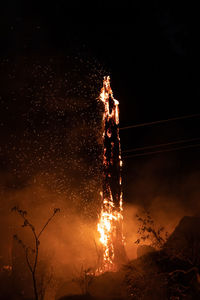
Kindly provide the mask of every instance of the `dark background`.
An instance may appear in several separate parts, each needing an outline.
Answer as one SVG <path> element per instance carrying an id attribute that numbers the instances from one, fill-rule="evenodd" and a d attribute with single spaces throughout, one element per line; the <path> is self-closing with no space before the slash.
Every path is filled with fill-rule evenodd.
<path id="1" fill-rule="evenodd" d="M 19 152 L 19 140 L 32 145 L 36 138 L 33 133 L 33 128 L 41 132 L 43 122 L 49 125 L 47 137 L 53 136 L 54 142 L 57 135 L 65 136 L 64 130 L 83 126 L 79 119 L 84 120 L 88 124 L 90 118 L 85 114 L 87 99 L 98 96 L 103 75 L 111 74 L 111 82 L 115 98 L 120 100 L 120 115 L 121 127 L 159 120 L 200 113 L 199 106 L 200 89 L 199 84 L 199 37 L 198 10 L 193 4 L 180 2 L 161 6 L 154 2 L 134 1 L 125 1 L 119 6 L 113 2 L 95 1 L 96 5 L 82 1 L 75 1 L 69 5 L 66 1 L 53 1 L 38 3 L 15 1 L 9 1 L 1 5 L 0 35 L 1 73 L 1 156 L 2 160 L 1 165 L 2 172 L 15 172 L 16 177 L 6 184 L 15 188 L 27 182 L 27 178 L 31 177 L 38 166 L 29 165 L 35 154 L 26 160 L 15 156 L 13 152 Z M 125 202 L 149 204 L 150 199 L 163 194 L 174 195 L 189 206 L 193 198 L 193 193 L 198 194 L 198 185 L 200 161 L 199 156 L 199 146 L 184 149 L 142 156 L 128 157 L 124 154 L 124 184 Z M 199 137 L 200 117 L 195 117 L 159 124 L 129 129 L 121 131 L 122 151 L 135 148 Z M 36 114 L 35 103 L 46 97 L 50 89 L 57 90 L 50 100 L 58 96 L 64 99 L 66 94 L 76 98 L 80 96 L 80 88 L 73 94 L 63 84 L 65 73 L 74 90 L 82 75 L 82 87 L 86 83 L 83 102 L 78 101 L 78 107 L 83 104 L 83 114 L 80 119 L 80 109 L 75 109 L 66 115 L 58 114 L 55 107 L 46 116 L 40 104 Z M 43 159 L 43 164 L 40 163 L 40 170 L 62 166 L 65 145 L 59 143 L 60 151 L 49 168 L 49 158 Z M 96 146 L 91 146 L 95 141 L 88 135 L 88 126 L 84 135 L 83 149 L 79 153 L 86 156 L 86 161 L 90 161 L 87 149 L 93 149 L 91 154 L 94 160 Z M 37 147 L 42 146 L 44 154 L 50 146 L 45 144 L 43 137 L 37 140 Z M 53 69 L 53 85 L 47 85 L 51 73 Z M 18 169 L 29 170 L 18 176 Z M 135 152 L 139 155 L 150 150 L 146 150 Z M 87 175 L 92 177 L 96 167 Z M 34 124 L 28 134 L 31 122 Z M 95 112 L 90 119 L 95 120 Z M 94 92 L 86 91 L 93 87 Z M 45 93 L 41 93 L 43 84 Z M 26 147 L 23 153 L 29 153 Z M 63 170 L 59 176 L 65 176 Z M 198 142 L 193 142 L 188 145 L 198 144 Z M 94 103 L 88 107 L 90 111 Z M 32 116 L 29 110 L 32 106 Z M 55 142 L 53 148 L 58 147 Z M 36 157 L 41 158 L 41 153 Z M 77 63 L 74 57 L 78 57 Z M 98 111 L 95 106 L 94 112 Z"/>

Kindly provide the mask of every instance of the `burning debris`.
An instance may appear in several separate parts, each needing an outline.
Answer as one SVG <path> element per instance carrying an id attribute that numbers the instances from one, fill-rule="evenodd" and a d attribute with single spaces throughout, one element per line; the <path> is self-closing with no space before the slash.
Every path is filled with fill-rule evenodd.
<path id="1" fill-rule="evenodd" d="M 121 173 L 122 167 L 121 150 L 119 132 L 119 102 L 113 97 L 113 93 L 110 84 L 110 76 L 105 76 L 99 99 L 104 104 L 103 123 L 103 177 L 103 191 L 101 192 L 102 202 L 102 207 L 98 227 L 98 231 L 100 234 L 100 242 L 103 248 L 103 258 L 101 272 L 108 271 L 115 271 L 125 258 L 124 241 L 122 229 L 123 216 L 122 195 L 121 185 L 122 183 Z"/>

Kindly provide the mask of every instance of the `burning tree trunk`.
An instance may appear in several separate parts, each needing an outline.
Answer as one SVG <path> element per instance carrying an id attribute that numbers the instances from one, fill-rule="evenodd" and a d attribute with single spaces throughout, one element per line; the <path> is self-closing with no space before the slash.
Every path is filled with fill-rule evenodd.
<path id="1" fill-rule="evenodd" d="M 120 141 L 119 132 L 119 103 L 113 96 L 112 90 L 110 86 L 110 77 L 104 77 L 103 85 L 100 96 L 100 99 L 104 105 L 103 122 L 103 165 L 103 191 L 101 192 L 102 202 L 102 208 L 100 218 L 98 225 L 98 230 L 100 234 L 100 241 L 103 247 L 103 256 L 102 271 L 115 270 L 126 258 L 123 239 L 122 226 L 123 217 L 122 213 L 123 209 L 122 204 L 122 193 L 121 186 L 122 182 L 121 173 L 122 166 Z"/>

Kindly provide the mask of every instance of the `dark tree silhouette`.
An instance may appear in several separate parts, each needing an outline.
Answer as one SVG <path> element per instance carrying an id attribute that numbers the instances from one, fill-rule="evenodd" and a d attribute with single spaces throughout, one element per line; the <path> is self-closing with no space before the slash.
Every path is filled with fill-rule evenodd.
<path id="1" fill-rule="evenodd" d="M 23 242 L 16 234 L 13 236 L 16 241 L 21 245 L 24 250 L 27 264 L 29 270 L 30 270 L 32 277 L 33 287 L 35 298 L 35 300 L 39 300 L 38 288 L 37 283 L 36 276 L 36 272 L 38 261 L 39 250 L 40 242 L 40 238 L 47 226 L 53 218 L 60 210 L 59 208 L 55 208 L 52 215 L 51 215 L 42 228 L 39 232 L 40 233 L 36 233 L 35 227 L 32 224 L 27 217 L 27 212 L 24 210 L 22 210 L 18 207 L 16 206 L 12 208 L 12 211 L 15 211 L 22 218 L 24 223 L 23 222 L 22 227 L 24 227 L 28 226 L 31 230 L 34 240 L 34 244 L 35 244 L 34 248 L 30 247 L 23 243 Z"/>
<path id="2" fill-rule="evenodd" d="M 143 216 L 140 216 L 136 214 L 137 222 L 138 220 L 139 225 L 137 233 L 139 234 L 139 238 L 135 241 L 135 244 L 140 244 L 146 242 L 144 241 L 149 241 L 151 246 L 155 248 L 157 250 L 162 249 L 163 245 L 164 245 L 168 238 L 168 233 L 163 226 L 158 226 L 160 227 L 156 228 L 154 221 L 149 212 L 144 211 Z"/>

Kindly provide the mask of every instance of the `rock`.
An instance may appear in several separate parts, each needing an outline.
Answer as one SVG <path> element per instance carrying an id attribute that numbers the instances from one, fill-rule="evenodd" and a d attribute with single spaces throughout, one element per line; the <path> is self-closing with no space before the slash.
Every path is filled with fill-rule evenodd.
<path id="1" fill-rule="evenodd" d="M 188 260 L 190 263 L 200 267 L 200 217 L 185 216 L 181 220 L 173 232 L 164 246 L 165 251 L 170 255 L 177 256 L 181 259 L 184 260 Z"/>

